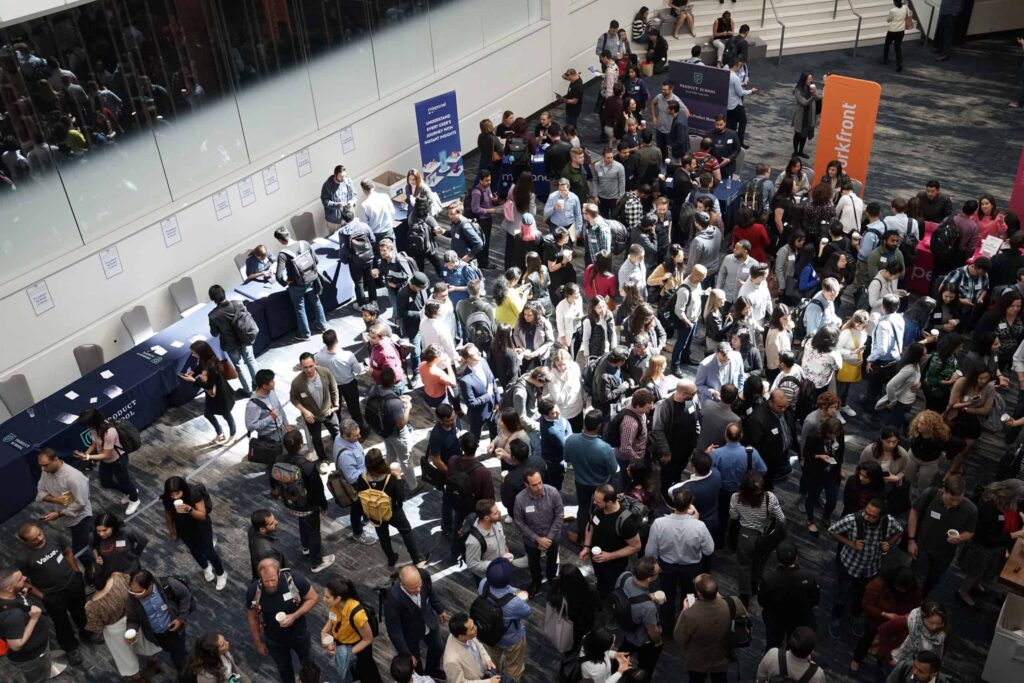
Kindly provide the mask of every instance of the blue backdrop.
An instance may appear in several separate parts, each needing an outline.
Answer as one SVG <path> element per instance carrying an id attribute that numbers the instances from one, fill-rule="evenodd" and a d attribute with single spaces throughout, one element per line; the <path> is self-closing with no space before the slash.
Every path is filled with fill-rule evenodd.
<path id="1" fill-rule="evenodd" d="M 455 91 L 451 91 L 415 104 L 417 127 L 424 179 L 428 186 L 445 202 L 461 198 L 466 192 L 457 107 Z"/>

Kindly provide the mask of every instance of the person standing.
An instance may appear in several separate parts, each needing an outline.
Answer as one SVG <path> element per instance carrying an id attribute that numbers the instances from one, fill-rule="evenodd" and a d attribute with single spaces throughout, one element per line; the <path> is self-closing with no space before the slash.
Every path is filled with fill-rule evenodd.
<path id="1" fill-rule="evenodd" d="M 497 669 L 517 683 L 523 678 L 527 656 L 526 622 L 531 614 L 531 608 L 527 603 L 528 595 L 525 591 L 517 590 L 511 585 L 512 563 L 506 558 L 502 557 L 494 560 L 489 565 L 484 579 L 480 581 L 477 592 L 481 597 L 494 603 L 502 612 L 502 636 L 493 646 L 484 642 L 484 646 Z"/>
<path id="2" fill-rule="evenodd" d="M 365 372 L 366 368 L 355 356 L 352 352 L 340 345 L 337 334 L 332 328 L 322 333 L 323 348 L 314 355 L 314 360 L 318 367 L 326 368 L 334 376 L 339 393 L 344 399 L 351 418 L 359 425 L 361 429 L 365 429 L 365 424 L 360 407 L 360 392 L 357 377 Z"/>
<path id="3" fill-rule="evenodd" d="M 661 570 L 655 557 L 648 556 L 638 559 L 632 573 L 626 572 L 616 581 L 616 588 L 629 600 L 631 624 L 623 627 L 620 651 L 628 653 L 636 653 L 639 668 L 652 676 L 662 651 L 663 638 L 658 608 L 651 591 L 652 583 L 658 579 Z"/>
<path id="4" fill-rule="evenodd" d="M 258 579 L 258 566 L 261 561 L 268 558 L 274 559 L 284 567 L 288 564 L 287 560 L 277 541 L 278 521 L 270 510 L 264 509 L 258 509 L 253 512 L 250 518 L 250 527 L 247 534 L 248 546 L 253 580 Z"/>
<path id="5" fill-rule="evenodd" d="M 651 101 L 651 121 L 656 132 L 656 143 L 662 158 L 668 156 L 669 150 L 669 137 L 674 119 L 668 108 L 669 102 L 676 102 L 680 108 L 680 114 L 684 120 L 688 119 L 690 113 L 679 97 L 674 94 L 674 81 L 667 80 L 662 83 L 660 91 Z"/>
<path id="6" fill-rule="evenodd" d="M 201 339 L 197 339 L 190 344 L 191 361 L 185 372 L 178 375 L 182 380 L 192 383 L 204 392 L 204 415 L 214 428 L 216 436 L 210 443 L 211 446 L 235 440 L 236 428 L 232 413 L 234 405 L 234 395 L 220 368 L 217 356 L 210 344 Z M 229 434 L 225 436 L 216 416 L 222 416 L 228 427 Z"/>
<path id="7" fill-rule="evenodd" d="M 57 509 L 47 513 L 41 517 L 41 522 L 54 523 L 59 520 L 70 536 L 72 552 L 81 557 L 81 561 L 85 568 L 87 577 L 91 575 L 94 562 L 94 558 L 89 550 L 92 537 L 92 510 L 88 478 L 77 468 L 67 466 L 52 448 L 43 447 L 36 458 L 41 472 L 37 488 L 36 501 L 56 505 Z"/>
<path id="8" fill-rule="evenodd" d="M 737 131 L 737 135 L 740 145 L 745 147 L 745 135 L 747 120 L 744 105 L 744 97 L 760 92 L 758 88 L 744 88 L 744 83 L 740 75 L 740 70 L 745 64 L 745 60 L 735 59 L 729 68 L 729 86 L 726 117 L 727 127 Z"/>
<path id="9" fill-rule="evenodd" d="M 373 658 L 373 646 L 374 636 L 367 612 L 360 600 L 357 590 L 350 580 L 332 577 L 325 584 L 324 601 L 328 608 L 328 617 L 320 632 L 322 643 L 327 642 L 325 650 L 333 656 L 342 683 L 351 683 L 354 674 L 361 683 L 381 683 L 382 679 Z"/>
<path id="10" fill-rule="evenodd" d="M 611 483 L 618 472 L 618 466 L 612 446 L 601 438 L 604 420 L 601 410 L 591 409 L 584 414 L 582 433 L 574 434 L 567 437 L 563 453 L 566 463 L 573 467 L 575 490 L 579 508 L 577 515 L 577 532 L 567 532 L 567 539 L 577 544 L 587 531 L 594 492 L 599 486 Z"/>
<path id="11" fill-rule="evenodd" d="M 128 593 L 131 598 L 126 607 L 125 637 L 128 644 L 133 645 L 137 642 L 140 634 L 147 641 L 155 644 L 168 653 L 179 676 L 184 674 L 187 662 L 187 646 L 186 623 L 188 615 L 194 610 L 196 599 L 186 584 L 170 576 L 158 578 L 146 570 L 140 570 L 131 576 Z M 128 631 L 138 634 L 131 639 L 127 638 Z"/>
<path id="12" fill-rule="evenodd" d="M 792 121 L 792 125 L 794 130 L 793 145 L 794 156 L 804 159 L 811 158 L 805 152 L 805 147 L 807 140 L 813 137 L 818 121 L 817 108 L 817 102 L 821 97 L 813 80 L 813 74 L 809 72 L 802 72 L 798 81 L 793 90 L 796 106 Z"/>
<path id="13" fill-rule="evenodd" d="M 541 473 L 532 468 L 527 468 L 524 473 L 526 488 L 517 494 L 514 505 L 514 518 L 516 527 L 523 538 L 531 576 L 531 583 L 528 593 L 532 596 L 540 591 L 542 582 L 541 571 L 541 553 L 546 553 L 546 564 L 545 575 L 548 582 L 552 582 L 557 574 L 559 542 L 563 518 L 563 504 L 558 489 L 544 483 Z"/>
<path id="14" fill-rule="evenodd" d="M 390 239 L 393 244 L 395 239 L 394 224 L 394 205 L 391 199 L 387 194 L 376 191 L 373 181 L 368 179 L 362 179 L 359 184 L 364 196 L 361 206 L 363 220 L 369 225 L 374 236 L 374 241 L 379 247 L 381 239 Z"/>
<path id="15" fill-rule="evenodd" d="M 289 297 L 294 307 L 298 329 L 298 337 L 301 342 L 310 338 L 310 326 L 307 314 L 312 315 L 315 332 L 321 333 L 327 329 L 326 317 L 320 298 L 322 287 L 318 266 L 318 258 L 310 244 L 304 240 L 295 241 L 287 228 L 282 226 L 275 230 L 274 236 L 281 246 L 277 257 L 276 278 L 279 284 L 287 289 Z M 307 312 L 307 305 L 311 310 Z"/>
<path id="16" fill-rule="evenodd" d="M 268 369 L 261 369 L 256 373 L 254 381 L 255 391 L 245 407 L 244 420 L 247 433 L 256 432 L 259 439 L 263 441 L 266 447 L 277 454 L 283 453 L 283 435 L 294 428 L 288 421 L 283 404 L 275 389 L 275 373 Z M 272 466 L 272 461 L 266 468 L 268 482 Z"/>
<path id="17" fill-rule="evenodd" d="M 1024 108 L 1024 64 L 1023 62 L 1019 72 L 1018 79 L 1020 86 L 1018 99 L 1014 102 L 1010 102 L 1008 106 L 1011 108 L 1018 109 Z M 1018 37 L 1017 42 L 1024 50 L 1024 38 Z"/>
<path id="18" fill-rule="evenodd" d="M 115 424 L 107 420 L 101 412 L 92 408 L 86 408 L 78 415 L 77 424 L 89 428 L 91 433 L 91 442 L 85 452 L 75 451 L 74 456 L 85 461 L 99 461 L 100 484 L 105 488 L 115 488 L 123 493 L 126 498 L 121 503 L 127 503 L 125 517 L 130 516 L 138 510 L 140 503 L 139 493 L 131 478 L 127 454 L 118 434 Z"/>
<path id="19" fill-rule="evenodd" d="M 334 443 L 332 457 L 336 469 L 351 486 L 355 487 L 360 478 L 366 474 L 365 453 L 362 443 L 363 435 L 359 425 L 353 420 L 344 420 L 341 424 L 339 434 Z M 376 538 L 365 531 L 364 526 L 365 517 L 358 496 L 350 505 L 350 524 L 352 532 L 352 539 L 365 545 L 371 545 L 376 542 Z"/>
<path id="20" fill-rule="evenodd" d="M 7 642 L 8 650 L 6 657 L 12 668 L 18 672 L 27 683 L 46 683 L 51 677 L 50 629 L 52 622 L 39 605 L 31 601 L 26 576 L 20 571 L 11 567 L 5 567 L 0 570 L 0 638 Z M 73 657 L 77 656 L 77 663 L 81 663 L 82 656 L 75 650 L 66 652 L 69 662 L 74 664 Z"/>
<path id="21" fill-rule="evenodd" d="M 312 574 L 320 573 L 335 561 L 335 554 L 322 555 L 322 546 L 320 517 L 326 515 L 328 507 L 323 485 L 316 467 L 316 459 L 304 446 L 302 435 L 299 431 L 293 430 L 284 436 L 285 455 L 273 467 L 277 496 L 298 520 L 299 534 L 303 554 L 309 558 Z"/>
<path id="22" fill-rule="evenodd" d="M 252 345 L 260 329 L 242 301 L 228 301 L 223 287 L 215 284 L 209 288 L 208 295 L 215 307 L 208 315 L 211 336 L 217 337 L 223 351 L 237 369 L 239 381 L 241 385 L 241 395 L 245 397 L 249 396 L 258 370 Z"/>
<path id="23" fill-rule="evenodd" d="M 974 536 L 977 520 L 977 506 L 965 497 L 966 481 L 962 474 L 947 474 L 940 488 L 932 487 L 923 490 L 914 502 L 907 525 L 908 552 L 916 560 L 919 571 L 923 569 L 922 597 L 927 598 L 932 589 L 939 583 L 953 561 L 958 545 L 970 541 Z"/>
<path id="24" fill-rule="evenodd" d="M 306 424 L 312 446 L 320 463 L 320 472 L 325 474 L 329 466 L 322 436 L 322 430 L 326 428 L 332 440 L 337 437 L 338 431 L 335 415 L 339 407 L 339 393 L 337 381 L 330 370 L 318 366 L 313 353 L 303 352 L 299 358 L 300 373 L 293 379 L 290 388 L 290 401 L 300 412 Z"/>
<path id="25" fill-rule="evenodd" d="M 288 569 L 282 568 L 277 560 L 268 557 L 258 564 L 258 578 L 249 585 L 246 595 L 247 622 L 256 652 L 261 656 L 270 656 L 276 665 L 282 683 L 292 683 L 295 679 L 295 671 L 292 658 L 293 651 L 302 665 L 312 660 L 310 637 L 306 614 L 315 607 L 318 599 L 317 592 L 305 577 Z"/>
<path id="26" fill-rule="evenodd" d="M 653 424 L 650 434 L 650 443 L 648 449 L 652 456 L 659 459 L 661 467 L 661 495 L 667 495 L 668 489 L 679 480 L 681 473 L 685 470 L 694 451 L 701 429 L 700 414 L 695 400 L 696 394 L 696 385 L 690 380 L 679 380 L 673 393 L 658 403 L 654 411 Z"/>
<path id="27" fill-rule="evenodd" d="M 816 643 L 814 629 L 806 627 L 799 627 L 788 637 L 785 646 L 781 644 L 768 649 L 758 666 L 756 679 L 758 683 L 768 683 L 783 675 L 789 681 L 797 680 L 806 683 L 825 683 L 826 677 L 823 669 L 811 659 Z"/>
<path id="28" fill-rule="evenodd" d="M 673 308 L 677 336 L 673 349 L 671 361 L 672 371 L 677 377 L 681 377 L 683 372 L 682 365 L 694 365 L 690 350 L 700 316 L 703 291 L 701 284 L 707 275 L 707 268 L 701 263 L 694 265 L 687 278 L 675 291 L 675 302 Z"/>
<path id="29" fill-rule="evenodd" d="M 897 72 L 901 72 L 903 67 L 903 60 L 902 45 L 907 25 L 907 20 L 910 16 L 910 7 L 902 0 L 893 0 L 893 7 L 889 9 L 886 20 L 888 25 L 883 51 L 882 65 L 888 64 L 888 60 L 890 45 L 894 46 Z"/>
<path id="30" fill-rule="evenodd" d="M 172 476 L 165 479 L 164 492 L 160 499 L 163 509 L 169 537 L 174 542 L 181 540 L 186 546 L 199 566 L 204 569 L 204 577 L 207 582 L 216 581 L 216 590 L 223 590 L 227 580 L 227 575 L 220 557 L 215 548 L 211 516 L 212 503 L 205 485 L 198 483 L 191 483 L 179 476 Z"/>
<path id="31" fill-rule="evenodd" d="M 354 206 L 356 199 L 356 193 L 353 181 L 346 176 L 346 168 L 342 165 L 335 165 L 333 174 L 326 179 L 321 190 L 320 199 L 324 209 L 326 221 L 336 227 L 343 223 L 341 215 L 345 207 L 350 209 Z"/>
<path id="32" fill-rule="evenodd" d="M 729 518 L 738 526 L 738 538 L 736 544 L 737 580 L 740 597 L 744 605 L 749 605 L 750 598 L 757 595 L 763 571 L 765 561 L 770 550 L 766 551 L 760 547 L 764 532 L 768 529 L 774 519 L 776 525 L 784 528 L 786 520 L 779 501 L 773 492 L 766 489 L 763 477 L 758 471 L 748 470 L 743 476 L 738 491 L 730 496 Z"/>
<path id="33" fill-rule="evenodd" d="M 408 394 L 398 395 L 395 385 L 395 374 L 392 368 L 386 366 L 380 373 L 379 384 L 371 387 L 367 400 L 366 408 L 371 427 L 383 437 L 389 463 L 398 463 L 401 468 L 406 487 L 410 493 L 417 487 L 411 452 L 411 439 L 412 429 L 410 424 L 411 396 Z M 372 409 L 377 410 L 379 414 L 371 413 Z"/>
<path id="34" fill-rule="evenodd" d="M 37 599 L 41 600 L 47 615 L 52 620 L 58 643 L 67 654 L 68 662 L 76 666 L 82 663 L 82 655 L 78 651 L 79 639 L 92 643 L 100 639 L 86 632 L 85 597 L 85 584 L 68 538 L 59 532 L 51 533 L 49 538 L 37 524 L 28 521 L 18 529 L 17 535 L 23 546 L 14 552 L 13 564 L 31 582 L 27 592 Z"/>
<path id="35" fill-rule="evenodd" d="M 683 648 L 689 683 L 704 683 L 710 675 L 712 683 L 726 683 L 728 667 L 731 663 L 731 649 L 729 645 L 733 619 L 745 617 L 747 613 L 741 601 L 734 597 L 724 597 L 719 594 L 717 580 L 708 572 L 695 577 L 694 583 L 696 600 L 693 604 L 685 605 L 675 625 L 674 640 Z"/>
<path id="36" fill-rule="evenodd" d="M 416 672 L 443 679 L 444 675 L 441 664 L 444 649 L 441 636 L 441 627 L 448 622 L 448 616 L 435 592 L 428 572 L 407 564 L 399 571 L 397 580 L 392 583 L 385 596 L 384 603 L 384 620 L 389 638 L 398 654 L 412 656 Z M 426 649 L 426 658 L 423 660 L 423 645 Z"/>
<path id="37" fill-rule="evenodd" d="M 935 61 L 945 61 L 949 59 L 954 39 L 954 33 L 957 29 L 958 18 L 963 9 L 963 0 L 941 0 L 939 11 L 939 22 L 935 36 L 941 38 L 938 42 L 938 55 Z"/>
<path id="38" fill-rule="evenodd" d="M 477 638 L 477 626 L 466 612 L 457 612 L 449 619 L 449 635 L 443 653 L 443 670 L 447 681 L 451 683 L 501 683 L 502 678 L 499 674 L 485 679 L 485 672 L 494 671 L 495 666 L 484 646 Z"/>
<path id="39" fill-rule="evenodd" d="M 639 553 L 642 549 L 639 532 L 643 521 L 621 506 L 616 486 L 606 483 L 597 487 L 593 495 L 593 510 L 588 522 L 583 545 L 579 555 L 581 561 L 591 557 L 599 596 L 603 599 L 612 591 L 619 576 L 627 569 L 630 556 Z M 591 552 L 595 547 L 599 553 Z"/>
<path id="40" fill-rule="evenodd" d="M 562 78 L 568 82 L 567 91 L 562 100 L 565 105 L 566 115 L 566 123 L 575 128 L 582 110 L 582 104 L 584 92 L 583 85 L 580 75 L 575 69 L 569 68 L 563 73 Z"/>
<path id="41" fill-rule="evenodd" d="M 787 540 L 776 548 L 777 568 L 764 574 L 758 593 L 758 600 L 766 628 L 766 649 L 781 647 L 797 629 L 804 627 L 814 630 L 816 622 L 814 611 L 820 600 L 820 586 L 814 572 L 800 568 L 797 561 L 798 557 L 797 546 Z"/>

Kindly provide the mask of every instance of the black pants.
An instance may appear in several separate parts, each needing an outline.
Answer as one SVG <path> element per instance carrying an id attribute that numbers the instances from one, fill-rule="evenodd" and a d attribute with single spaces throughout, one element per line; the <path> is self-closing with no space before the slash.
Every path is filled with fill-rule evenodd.
<path id="1" fill-rule="evenodd" d="M 416 672 L 437 678 L 444 674 L 442 667 L 442 658 L 445 647 L 441 637 L 440 629 L 435 629 L 424 634 L 422 641 L 412 642 L 407 642 L 407 646 L 416 660 Z M 426 656 L 425 665 L 422 655 L 421 642 L 426 644 Z"/>
<path id="2" fill-rule="evenodd" d="M 315 567 L 321 563 L 322 559 L 321 526 L 319 510 L 314 510 L 308 514 L 297 517 L 300 535 L 300 542 L 302 548 L 309 551 L 309 558 L 311 566 Z"/>
<path id="3" fill-rule="evenodd" d="M 803 154 L 805 146 L 807 141 L 806 137 L 799 133 L 794 133 L 793 141 L 793 145 L 794 155 Z"/>
<path id="4" fill-rule="evenodd" d="M 543 551 L 537 546 L 529 544 L 525 544 L 525 550 L 528 560 L 532 584 L 538 586 L 542 583 L 541 568 L 541 552 L 546 553 L 546 562 L 545 573 L 546 577 L 549 582 L 553 580 L 557 574 L 558 565 L 559 543 L 554 540 L 547 550 Z"/>
<path id="5" fill-rule="evenodd" d="M 376 284 L 370 275 L 369 268 L 365 265 L 354 260 L 352 260 L 348 265 L 350 276 L 353 282 L 355 295 L 357 304 L 361 306 L 365 304 L 376 300 Z"/>
<path id="6" fill-rule="evenodd" d="M 641 646 L 637 646 L 625 641 L 622 646 L 622 651 L 636 653 L 638 662 L 639 669 L 652 674 L 662 653 L 662 646 L 648 642 Z"/>
<path id="7" fill-rule="evenodd" d="M 710 676 L 711 683 L 728 683 L 727 671 L 715 672 L 701 672 L 689 670 L 687 673 L 688 677 L 688 683 L 705 683 Z"/>
<path id="8" fill-rule="evenodd" d="M 780 647 L 785 644 L 790 634 L 797 628 L 805 625 L 813 630 L 817 627 L 813 618 L 793 618 L 797 615 L 790 614 L 777 615 L 766 610 L 763 615 L 766 629 L 766 651 L 774 647 Z"/>
<path id="9" fill-rule="evenodd" d="M 894 32 L 889 30 L 886 34 L 883 52 L 883 62 L 887 64 L 889 53 L 890 45 L 894 45 L 896 61 L 898 66 L 903 66 L 902 44 L 905 35 L 905 31 Z"/>
<path id="10" fill-rule="evenodd" d="M 659 565 L 661 569 L 660 583 L 666 597 L 665 603 L 660 607 L 661 615 L 661 624 L 668 629 L 674 628 L 683 597 L 694 591 L 693 581 L 701 573 L 702 568 L 700 563 L 689 565 L 675 564 L 659 561 Z"/>
<path id="11" fill-rule="evenodd" d="M 951 564 L 953 556 L 940 557 L 923 548 L 919 548 L 918 555 L 916 563 L 919 569 L 924 564 L 924 574 L 922 588 L 922 596 L 926 598 L 935 586 L 939 583 Z"/>
<path id="12" fill-rule="evenodd" d="M 937 36 L 940 38 L 939 43 L 939 52 L 943 55 L 948 56 L 951 51 L 952 47 L 956 23 L 958 15 L 951 14 L 940 15 L 937 31 Z"/>
<path id="13" fill-rule="evenodd" d="M 578 120 L 581 113 L 582 106 L 579 104 L 574 105 L 566 105 L 566 123 L 575 127 L 577 126 Z"/>
<path id="14" fill-rule="evenodd" d="M 592 564 L 597 584 L 598 595 L 602 600 L 610 594 L 614 588 L 616 580 L 627 570 L 629 557 L 599 563 L 595 562 Z"/>
<path id="15" fill-rule="evenodd" d="M 365 424 L 360 406 L 360 389 L 357 381 L 354 380 L 346 384 L 339 384 L 338 389 L 351 417 L 356 423 L 360 425 L 361 430 L 365 431 Z"/>
<path id="16" fill-rule="evenodd" d="M 333 416 L 331 418 L 322 421 L 318 420 L 311 423 L 306 422 L 313 448 L 317 455 L 319 461 L 325 461 L 329 460 L 325 450 L 322 438 L 322 429 L 326 428 L 333 442 L 338 434 L 338 427 Z"/>
<path id="17" fill-rule="evenodd" d="M 161 647 L 169 656 L 175 668 L 179 674 L 184 673 L 188 659 L 186 629 L 184 624 L 180 629 L 174 632 L 168 632 L 153 635 L 153 642 Z"/>
<path id="18" fill-rule="evenodd" d="M 601 216 L 607 219 L 612 219 L 615 207 L 618 202 L 618 198 L 612 198 L 598 197 L 599 205 L 599 212 Z"/>
<path id="19" fill-rule="evenodd" d="M 86 624 L 85 603 L 85 586 L 83 577 L 78 573 L 66 587 L 60 590 L 44 592 L 43 603 L 53 622 L 57 640 L 61 648 L 66 651 L 73 651 L 78 648 L 79 642 L 75 635 L 75 627 L 80 635 L 84 633 Z"/>
<path id="20" fill-rule="evenodd" d="M 420 271 L 424 271 L 425 263 L 429 261 L 433 267 L 438 279 L 443 279 L 443 275 L 445 270 L 441 257 L 435 249 L 427 254 L 414 254 L 413 257 Z"/>
<path id="21" fill-rule="evenodd" d="M 592 502 L 592 498 L 597 486 L 585 485 L 577 482 L 575 487 L 578 504 L 577 519 L 578 533 L 582 545 L 587 525 L 590 519 L 590 514 Z"/>
<path id="22" fill-rule="evenodd" d="M 418 549 L 413 535 L 411 526 L 404 512 L 400 510 L 394 510 L 390 522 L 385 522 L 375 528 L 382 549 L 386 556 L 389 566 L 393 567 L 398 562 L 398 556 L 393 547 L 389 529 L 393 525 L 398 531 L 414 564 L 420 562 L 423 558 Z"/>
<path id="23" fill-rule="evenodd" d="M 505 271 L 506 270 L 515 265 L 515 240 L 514 236 L 506 232 L 505 246 L 504 253 L 504 258 L 503 262 Z"/>
<path id="24" fill-rule="evenodd" d="M 491 215 L 476 218 L 480 228 L 483 241 L 483 247 L 477 256 L 478 265 L 481 269 L 490 267 L 490 254 L 491 232 L 493 219 Z"/>
<path id="25" fill-rule="evenodd" d="M 744 106 L 741 104 L 736 107 L 727 111 L 727 127 L 737 131 L 737 134 L 740 144 L 743 145 L 745 141 L 745 132 L 747 125 L 747 119 Z"/>
<path id="26" fill-rule="evenodd" d="M 220 577 L 224 572 L 223 564 L 213 544 L 213 538 L 212 525 L 209 528 L 193 535 L 180 537 L 199 566 L 205 569 L 208 564 L 212 566 L 215 574 Z"/>
<path id="27" fill-rule="evenodd" d="M 301 632 L 294 638 L 287 641 L 276 642 L 269 639 L 265 641 L 270 656 L 274 661 L 280 675 L 282 683 L 293 683 L 296 678 L 291 655 L 293 651 L 301 663 L 305 663 L 311 659 L 310 635 L 304 627 Z"/>

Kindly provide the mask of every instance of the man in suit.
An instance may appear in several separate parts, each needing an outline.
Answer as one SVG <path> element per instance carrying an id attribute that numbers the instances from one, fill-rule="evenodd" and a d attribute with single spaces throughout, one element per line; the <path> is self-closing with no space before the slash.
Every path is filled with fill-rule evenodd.
<path id="1" fill-rule="evenodd" d="M 716 353 L 703 359 L 698 368 L 695 379 L 702 406 L 709 400 L 715 401 L 719 400 L 721 388 L 728 383 L 738 387 L 743 386 L 745 377 L 742 358 L 738 352 L 734 350 L 729 343 L 723 341 L 718 344 Z"/>
<path id="2" fill-rule="evenodd" d="M 765 479 L 766 489 L 771 490 L 775 479 L 782 477 L 790 471 L 789 458 L 791 453 L 797 450 L 797 432 L 786 394 L 777 389 L 771 392 L 768 400 L 760 403 L 751 414 L 745 416 L 743 420 L 745 438 L 742 443 L 757 448 L 766 464 L 767 472 Z"/>
<path id="3" fill-rule="evenodd" d="M 493 416 L 498 403 L 498 396 L 492 371 L 476 345 L 468 342 L 460 351 L 464 366 L 458 377 L 458 384 L 461 395 L 466 404 L 469 423 L 469 431 L 480 439 L 485 424 L 487 425 L 492 441 L 498 436 Z"/>
<path id="4" fill-rule="evenodd" d="M 740 416 L 733 411 L 732 407 L 738 398 L 738 389 L 736 385 L 730 383 L 722 386 L 719 391 L 719 400 L 705 401 L 701 406 L 701 428 L 695 449 L 704 452 L 711 443 L 721 445 L 724 441 L 725 428 L 728 424 L 741 421 Z"/>
<path id="5" fill-rule="evenodd" d="M 306 423 L 312 445 L 317 455 L 321 474 L 326 474 L 329 464 L 322 438 L 322 429 L 326 427 L 332 441 L 338 436 L 338 430 L 335 415 L 340 406 L 338 386 L 334 376 L 328 369 L 318 367 L 313 354 L 309 352 L 305 352 L 300 355 L 299 363 L 301 371 L 292 381 L 290 389 L 290 402 L 298 409 Z"/>
<path id="6" fill-rule="evenodd" d="M 393 582 L 385 597 L 384 616 L 388 635 L 398 654 L 412 655 L 417 672 L 436 678 L 444 678 L 441 662 L 444 648 L 439 627 L 448 622 L 448 616 L 433 590 L 429 573 L 412 565 L 406 565 L 400 570 L 397 581 Z M 426 665 L 422 661 L 421 642 L 426 644 Z"/>
<path id="7" fill-rule="evenodd" d="M 494 664 L 484 647 L 477 638 L 477 626 L 466 612 L 456 612 L 449 621 L 449 634 L 443 656 L 443 669 L 449 683 L 466 683 L 470 681 L 484 681 L 484 671 L 495 669 Z M 501 677 L 495 676 L 489 679 L 489 683 L 500 683 Z"/>

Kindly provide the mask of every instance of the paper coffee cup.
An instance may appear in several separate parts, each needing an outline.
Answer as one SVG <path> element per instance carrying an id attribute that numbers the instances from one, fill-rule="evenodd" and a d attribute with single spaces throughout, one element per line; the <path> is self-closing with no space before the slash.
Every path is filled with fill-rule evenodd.
<path id="1" fill-rule="evenodd" d="M 953 538 L 953 537 L 957 537 L 961 534 L 958 530 L 954 529 L 950 529 L 948 530 L 947 531 L 947 536 Z"/>
<path id="2" fill-rule="evenodd" d="M 332 636 L 328 635 L 324 635 L 321 641 L 323 646 L 326 648 L 330 646 L 334 640 Z"/>
<path id="3" fill-rule="evenodd" d="M 934 337 L 938 337 L 940 333 L 938 329 L 933 329 L 931 330 L 930 330 L 929 334 Z"/>
<path id="4" fill-rule="evenodd" d="M 135 639 L 137 635 L 137 631 L 134 629 L 127 629 L 124 635 L 125 639 L 130 641 Z"/>
<path id="5" fill-rule="evenodd" d="M 275 619 L 279 624 L 283 622 L 286 618 L 286 613 L 282 611 L 275 613 Z"/>
<path id="6" fill-rule="evenodd" d="M 591 552 L 592 556 L 597 556 L 601 555 L 603 551 L 600 547 L 596 546 L 595 546 L 591 548 Z"/>
<path id="7" fill-rule="evenodd" d="M 175 508 L 179 510 L 185 506 L 185 502 L 181 499 L 174 499 L 173 504 Z"/>
<path id="8" fill-rule="evenodd" d="M 1003 413 L 1000 418 L 1001 422 L 1006 423 L 1012 421 L 1012 416 L 1006 413 Z"/>
<path id="9" fill-rule="evenodd" d="M 656 603 L 660 605 L 664 604 L 666 600 L 666 595 L 664 591 L 658 590 L 651 593 L 652 600 Z"/>
<path id="10" fill-rule="evenodd" d="M 394 475 L 399 476 L 401 475 L 401 465 L 398 463 L 392 463 L 390 466 L 390 470 Z"/>

